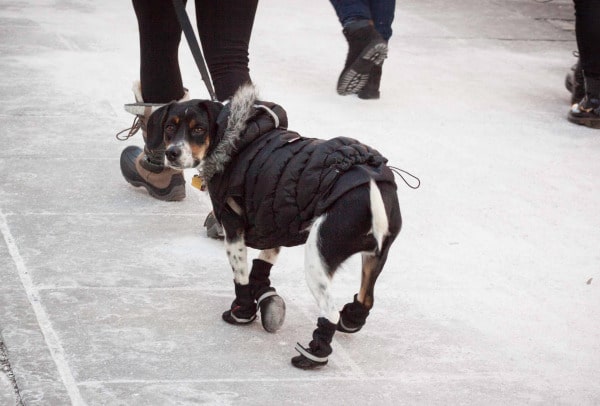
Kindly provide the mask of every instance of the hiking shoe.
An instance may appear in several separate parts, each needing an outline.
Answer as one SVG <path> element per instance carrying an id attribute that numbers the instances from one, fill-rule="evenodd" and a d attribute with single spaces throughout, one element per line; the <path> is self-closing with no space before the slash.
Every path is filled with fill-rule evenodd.
<path id="1" fill-rule="evenodd" d="M 160 200 L 167 201 L 178 201 L 184 199 L 186 194 L 185 189 L 185 180 L 182 171 L 173 169 L 160 164 L 148 158 L 147 154 L 140 148 L 136 146 L 129 146 L 122 151 L 120 161 L 121 172 L 127 182 L 136 187 L 144 187 L 151 196 Z"/>
<path id="2" fill-rule="evenodd" d="M 349 49 L 346 61 L 345 66 L 339 77 L 337 85 L 337 91 L 339 95 L 358 94 L 367 83 L 373 67 L 381 65 L 387 56 L 388 48 L 386 42 L 375 29 L 370 20 L 358 20 L 345 27 L 343 31 L 349 45 Z"/>
<path id="3" fill-rule="evenodd" d="M 591 128 L 600 129 L 600 99 L 586 96 L 578 103 L 573 104 L 568 114 L 568 120 L 573 123 L 586 126 Z"/>

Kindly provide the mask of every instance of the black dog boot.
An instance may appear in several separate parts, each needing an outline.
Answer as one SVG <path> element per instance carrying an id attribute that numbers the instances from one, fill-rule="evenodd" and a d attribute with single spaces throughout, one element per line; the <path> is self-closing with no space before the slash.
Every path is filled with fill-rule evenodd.
<path id="1" fill-rule="evenodd" d="M 251 285 L 242 285 L 235 282 L 235 290 L 236 298 L 232 303 L 231 308 L 223 313 L 222 316 L 223 320 L 231 324 L 238 325 L 244 325 L 253 322 L 256 318 L 257 309 L 256 304 L 251 292 Z"/>
<path id="2" fill-rule="evenodd" d="M 585 87 L 586 93 L 584 98 L 580 102 L 573 105 L 568 115 L 568 120 L 573 123 L 586 126 L 592 128 L 600 129 L 600 77 L 596 78 L 586 77 L 585 78 Z"/>
<path id="3" fill-rule="evenodd" d="M 371 20 L 357 20 L 344 28 L 343 32 L 349 44 L 349 48 L 347 57 L 344 68 L 340 75 L 337 85 L 337 92 L 341 95 L 355 94 L 360 92 L 363 87 L 367 84 L 372 68 L 382 64 L 387 55 L 388 49 L 386 42 L 375 29 Z"/>
<path id="4" fill-rule="evenodd" d="M 382 73 L 382 65 L 375 65 L 372 69 L 367 82 L 365 86 L 359 91 L 358 96 L 361 99 L 380 99 L 380 84 Z"/>
<path id="5" fill-rule="evenodd" d="M 345 305 L 340 313 L 340 318 L 338 322 L 337 329 L 339 331 L 347 333 L 354 333 L 359 331 L 364 325 L 369 314 L 369 310 L 361 303 L 357 299 L 357 295 L 355 295 L 353 303 L 348 303 Z"/>
<path id="6" fill-rule="evenodd" d="M 336 325 L 332 323 L 327 319 L 323 317 L 318 318 L 317 328 L 313 333 L 313 339 L 309 344 L 309 348 L 304 347 L 297 342 L 295 349 L 301 354 L 291 359 L 292 366 L 302 369 L 313 369 L 324 366 L 328 363 L 328 357 L 332 352 L 331 343 L 336 330 Z"/>
<path id="7" fill-rule="evenodd" d="M 264 329 L 269 332 L 274 332 L 281 328 L 285 319 L 286 308 L 285 303 L 281 297 L 277 294 L 275 288 L 271 287 L 269 277 L 272 264 L 259 259 L 254 259 L 252 269 L 250 275 L 250 284 L 252 287 L 252 293 L 260 310 L 261 318 L 261 322 Z"/>

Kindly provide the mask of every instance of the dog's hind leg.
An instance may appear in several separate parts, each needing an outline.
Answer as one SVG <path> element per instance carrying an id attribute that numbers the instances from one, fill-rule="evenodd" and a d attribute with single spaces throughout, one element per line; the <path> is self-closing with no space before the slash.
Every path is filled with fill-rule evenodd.
<path id="1" fill-rule="evenodd" d="M 322 216 L 314 222 L 305 246 L 305 275 L 310 290 L 316 300 L 322 314 L 317 321 L 317 328 L 313 333 L 312 339 L 307 349 L 298 343 L 295 349 L 301 354 L 291 359 L 292 364 L 296 367 L 303 369 L 313 369 L 327 364 L 329 356 L 332 352 L 331 342 L 335 333 L 339 315 L 336 309 L 331 291 L 331 276 L 321 256 L 318 244 L 321 225 L 326 217 Z"/>
<path id="2" fill-rule="evenodd" d="M 370 187 L 371 201 L 370 205 L 372 214 L 372 233 L 378 243 L 374 250 L 362 252 L 362 263 L 361 286 L 358 294 L 354 296 L 354 301 L 345 305 L 340 313 L 340 318 L 337 330 L 348 333 L 355 333 L 363 327 L 374 303 L 374 286 L 386 262 L 389 250 L 401 227 L 401 217 L 396 192 L 391 186 L 384 184 L 377 186 L 372 182 Z M 382 224 L 385 229 L 380 229 Z"/>
<path id="3" fill-rule="evenodd" d="M 256 301 L 261 314 L 261 322 L 264 329 L 269 332 L 275 332 L 281 327 L 284 321 L 286 308 L 283 300 L 276 292 L 275 288 L 271 286 L 269 277 L 271 268 L 278 256 L 280 248 L 268 249 L 261 251 L 258 258 L 253 261 L 252 269 L 250 273 L 249 280 L 253 297 Z"/>

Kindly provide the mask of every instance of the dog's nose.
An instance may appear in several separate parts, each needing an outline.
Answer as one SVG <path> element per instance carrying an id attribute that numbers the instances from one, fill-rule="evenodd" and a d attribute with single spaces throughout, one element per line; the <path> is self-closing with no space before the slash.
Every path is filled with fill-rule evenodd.
<path id="1" fill-rule="evenodd" d="M 173 146 L 168 148 L 165 152 L 166 156 L 169 161 L 174 162 L 181 156 L 182 152 L 180 148 L 175 146 Z"/>

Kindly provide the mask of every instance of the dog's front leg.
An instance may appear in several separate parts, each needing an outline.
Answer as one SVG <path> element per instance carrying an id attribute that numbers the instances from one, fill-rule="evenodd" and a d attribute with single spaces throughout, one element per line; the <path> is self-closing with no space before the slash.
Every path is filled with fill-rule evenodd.
<path id="1" fill-rule="evenodd" d="M 236 226 L 236 221 L 223 221 L 223 225 L 225 233 L 225 247 L 229 262 L 233 272 L 235 289 L 235 299 L 232 303 L 230 309 L 224 312 L 222 315 L 223 320 L 231 324 L 248 324 L 255 320 L 257 309 L 256 303 L 249 280 L 250 278 L 247 261 L 247 250 L 244 239 L 243 228 Z M 231 216 L 233 217 L 226 220 L 235 220 L 235 216 Z"/>

